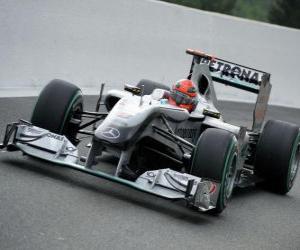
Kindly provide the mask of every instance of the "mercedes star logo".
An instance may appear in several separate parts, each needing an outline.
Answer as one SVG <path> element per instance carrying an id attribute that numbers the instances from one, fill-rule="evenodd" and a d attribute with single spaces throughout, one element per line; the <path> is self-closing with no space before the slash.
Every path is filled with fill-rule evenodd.
<path id="1" fill-rule="evenodd" d="M 111 139 L 115 139 L 119 137 L 120 135 L 120 133 L 118 129 L 110 127 L 108 127 L 103 130 L 105 131 L 102 131 L 102 133 L 103 137 Z"/>

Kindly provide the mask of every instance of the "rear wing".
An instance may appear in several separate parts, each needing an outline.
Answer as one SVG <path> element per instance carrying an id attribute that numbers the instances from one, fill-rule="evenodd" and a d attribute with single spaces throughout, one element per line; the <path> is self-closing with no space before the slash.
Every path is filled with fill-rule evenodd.
<path id="1" fill-rule="evenodd" d="M 214 82 L 219 82 L 219 83 L 257 94 L 257 98 L 255 108 L 253 114 L 253 122 L 252 131 L 259 132 L 262 126 L 267 108 L 269 98 L 271 89 L 270 74 L 266 72 L 245 66 L 224 60 L 211 55 L 209 55 L 197 50 L 187 49 L 186 52 L 188 54 L 193 55 L 193 60 L 191 65 L 190 74 L 190 78 L 193 73 L 194 65 L 197 64 L 205 64 L 208 66 L 211 77 Z"/>

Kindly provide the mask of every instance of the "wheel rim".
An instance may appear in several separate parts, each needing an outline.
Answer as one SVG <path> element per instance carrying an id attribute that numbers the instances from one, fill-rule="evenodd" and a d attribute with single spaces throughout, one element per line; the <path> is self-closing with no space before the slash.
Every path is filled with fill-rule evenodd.
<path id="1" fill-rule="evenodd" d="M 61 130 L 60 132 L 62 133 L 65 127 L 66 123 L 68 123 L 68 125 L 71 118 L 71 117 L 73 118 L 75 112 L 78 106 L 76 102 L 78 102 L 80 99 L 82 95 L 81 91 L 77 91 L 77 93 L 76 93 L 71 101 L 69 106 L 65 114 L 65 116 L 61 126 Z"/>
<path id="2" fill-rule="evenodd" d="M 69 120 L 73 119 L 82 120 L 82 114 L 83 108 L 82 110 L 82 105 L 80 104 L 81 105 L 77 105 L 73 107 L 72 112 L 71 119 Z"/>
<path id="3" fill-rule="evenodd" d="M 226 202 L 230 197 L 232 193 L 234 186 L 236 171 L 236 163 L 237 157 L 236 153 L 235 153 L 232 158 L 230 162 L 229 163 L 229 168 L 225 176 L 224 185 L 224 201 L 226 204 Z"/>
<path id="4" fill-rule="evenodd" d="M 76 136 L 79 128 L 79 124 L 71 122 L 74 120 L 82 120 L 82 112 L 83 108 L 81 96 L 81 92 L 78 91 L 77 95 L 75 95 L 67 112 L 64 120 L 64 124 L 62 127 L 62 133 L 65 134 L 72 143 L 77 143 L 77 141 Z"/>
<path id="5" fill-rule="evenodd" d="M 68 139 L 74 140 L 72 139 L 76 140 L 76 136 L 78 128 L 79 128 L 79 124 L 76 124 L 72 123 L 72 121 L 73 119 L 82 121 L 82 114 L 81 116 L 82 110 L 82 106 L 81 104 L 77 104 L 72 107 L 71 115 L 68 122 L 66 134 L 67 134 L 71 137 Z"/>
<path id="6" fill-rule="evenodd" d="M 299 142 L 296 148 L 295 154 L 292 156 L 290 169 L 288 183 L 288 187 L 291 188 L 295 179 L 300 163 L 300 144 Z"/>

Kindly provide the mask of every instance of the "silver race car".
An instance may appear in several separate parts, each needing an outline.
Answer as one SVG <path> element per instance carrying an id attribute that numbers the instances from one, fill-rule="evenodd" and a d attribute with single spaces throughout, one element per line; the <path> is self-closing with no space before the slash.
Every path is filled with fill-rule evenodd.
<path id="1" fill-rule="evenodd" d="M 7 125 L 3 142 L 0 146 L 2 150 L 13 151 L 19 150 L 27 155 L 122 184 L 153 195 L 172 200 L 185 200 L 188 207 L 217 214 L 223 211 L 235 187 L 246 187 L 259 183 L 278 193 L 285 194 L 292 188 L 300 163 L 300 135 L 298 126 L 282 121 L 268 120 L 262 129 L 271 88 L 270 74 L 220 59 L 195 50 L 188 49 L 187 53 L 193 56 L 191 67 L 188 78 L 197 85 L 197 105 L 193 112 L 168 103 L 165 97 L 171 91 L 168 86 L 148 80 L 141 80 L 136 86 L 125 85 L 124 90 L 110 90 L 102 102 L 103 83 L 95 111 L 84 111 L 82 94 L 79 88 L 74 85 L 61 80 L 52 80 L 40 93 L 30 121 L 21 120 Z M 257 99 L 253 115 L 253 124 L 251 129 L 226 123 L 216 107 L 217 101 L 214 89 L 214 83 L 220 83 L 257 94 Z M 101 158 L 102 154 L 114 154 L 119 160 L 112 174 L 106 170 L 101 170 Z M 83 156 L 77 146 L 80 142 L 77 134 L 84 134 L 91 137 L 88 154 Z"/>

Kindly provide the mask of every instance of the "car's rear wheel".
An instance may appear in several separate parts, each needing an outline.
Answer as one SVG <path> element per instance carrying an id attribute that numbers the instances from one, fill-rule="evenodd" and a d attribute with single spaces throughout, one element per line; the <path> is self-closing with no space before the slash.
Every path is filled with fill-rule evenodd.
<path id="1" fill-rule="evenodd" d="M 300 163 L 300 135 L 298 126 L 286 122 L 274 120 L 269 120 L 265 125 L 258 142 L 257 147 L 255 163 L 255 173 L 264 179 L 264 185 L 268 188 L 280 194 L 286 194 L 293 186 Z"/>
<path id="2" fill-rule="evenodd" d="M 139 81 L 139 82 L 136 86 L 140 88 L 143 88 L 143 95 L 148 95 L 152 94 L 153 90 L 158 88 L 161 89 L 169 90 L 171 89 L 167 86 L 161 83 L 160 83 L 145 79 L 143 79 Z"/>
<path id="3" fill-rule="evenodd" d="M 209 128 L 204 131 L 198 140 L 192 156 L 191 174 L 202 178 L 220 183 L 220 189 L 216 207 L 216 208 L 210 211 L 213 213 L 221 213 L 225 208 L 233 190 L 236 175 L 237 159 L 237 141 L 232 133 L 221 129 Z"/>
<path id="4" fill-rule="evenodd" d="M 45 86 L 41 92 L 39 96 L 36 104 L 32 114 L 31 121 L 33 125 L 46 129 L 54 133 L 64 135 L 70 140 L 74 143 L 76 142 L 76 136 L 81 120 L 81 113 L 83 109 L 83 102 L 82 93 L 80 89 L 76 86 L 70 83 L 60 80 L 55 79 Z"/>

